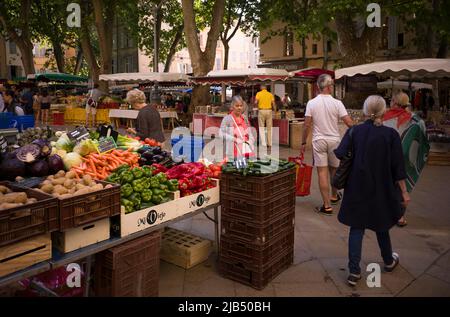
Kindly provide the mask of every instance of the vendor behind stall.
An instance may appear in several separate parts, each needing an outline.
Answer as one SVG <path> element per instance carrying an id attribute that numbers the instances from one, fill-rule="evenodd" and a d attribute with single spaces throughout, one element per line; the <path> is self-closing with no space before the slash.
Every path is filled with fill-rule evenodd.
<path id="1" fill-rule="evenodd" d="M 148 138 L 153 139 L 161 143 L 165 141 L 165 139 L 161 123 L 161 118 L 159 113 L 154 106 L 148 105 L 146 103 L 146 98 L 144 92 L 138 89 L 133 89 L 127 93 L 126 102 L 132 105 L 134 109 L 139 111 L 136 121 L 136 129 L 130 128 L 126 131 L 133 134 L 134 134 L 142 139 Z"/>
<path id="2" fill-rule="evenodd" d="M 225 153 L 228 159 L 232 161 L 233 158 L 244 157 L 254 157 L 254 137 L 251 131 L 247 117 L 243 114 L 247 106 L 240 95 L 238 95 L 233 97 L 231 104 L 231 112 L 222 121 L 219 134 L 220 138 L 224 139 L 225 143 Z"/>

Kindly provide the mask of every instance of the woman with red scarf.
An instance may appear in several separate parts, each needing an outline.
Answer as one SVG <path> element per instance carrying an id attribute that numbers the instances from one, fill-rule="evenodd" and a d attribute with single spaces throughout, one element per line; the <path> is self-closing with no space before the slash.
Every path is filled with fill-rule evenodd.
<path id="1" fill-rule="evenodd" d="M 229 161 L 239 157 L 244 157 L 248 158 L 254 156 L 253 149 L 254 137 L 250 130 L 250 126 L 247 117 L 243 115 L 246 105 L 241 96 L 238 95 L 233 97 L 231 104 L 231 109 L 230 114 L 225 117 L 222 121 L 219 134 L 219 137 L 225 140 L 225 154 Z"/>

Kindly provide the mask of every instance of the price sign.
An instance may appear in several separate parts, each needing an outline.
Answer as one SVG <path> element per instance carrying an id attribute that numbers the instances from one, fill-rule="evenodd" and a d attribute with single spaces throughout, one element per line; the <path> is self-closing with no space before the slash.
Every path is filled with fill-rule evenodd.
<path id="1" fill-rule="evenodd" d="M 89 131 L 83 126 L 79 127 L 78 127 L 74 130 L 68 133 L 68 136 L 70 140 L 75 141 L 79 141 L 90 138 L 89 137 Z"/>
<path id="2" fill-rule="evenodd" d="M 100 154 L 108 152 L 117 148 L 117 146 L 113 138 L 114 137 L 107 137 L 105 138 L 101 138 L 99 141 L 98 147 L 98 151 Z"/>

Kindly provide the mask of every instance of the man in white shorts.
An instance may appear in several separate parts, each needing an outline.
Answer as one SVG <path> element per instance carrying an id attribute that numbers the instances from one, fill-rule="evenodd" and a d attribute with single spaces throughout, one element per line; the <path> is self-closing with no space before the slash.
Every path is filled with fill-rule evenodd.
<path id="1" fill-rule="evenodd" d="M 323 199 L 323 205 L 316 208 L 316 211 L 325 214 L 330 215 L 334 212 L 330 204 L 337 204 L 341 199 L 340 193 L 338 193 L 336 188 L 332 187 L 332 195 L 330 199 L 330 180 L 334 175 L 339 164 L 339 160 L 336 157 L 333 151 L 337 148 L 341 140 L 338 124 L 340 118 L 350 128 L 353 123 L 342 102 L 331 95 L 333 91 L 334 82 L 331 76 L 327 74 L 321 74 L 318 79 L 317 84 L 320 91 L 320 94 L 308 102 L 306 109 L 301 151 L 305 153 L 306 142 L 312 126 L 313 163 L 317 167 L 320 191 Z"/>

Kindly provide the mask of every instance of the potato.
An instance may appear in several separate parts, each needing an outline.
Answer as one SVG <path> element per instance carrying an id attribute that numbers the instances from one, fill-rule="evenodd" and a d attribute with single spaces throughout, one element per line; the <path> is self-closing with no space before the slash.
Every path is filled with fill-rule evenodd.
<path id="1" fill-rule="evenodd" d="M 77 190 L 78 189 L 74 186 L 75 187 L 72 187 L 69 191 L 70 194 L 74 194 Z"/>
<path id="2" fill-rule="evenodd" d="M 61 170 L 59 171 L 55 174 L 55 178 L 58 178 L 65 177 L 66 174 L 65 171 Z"/>
<path id="3" fill-rule="evenodd" d="M 113 188 L 113 185 L 112 184 L 108 184 L 103 188 L 106 189 Z"/>
<path id="4" fill-rule="evenodd" d="M 7 187 L 2 185 L 0 185 L 0 191 L 1 193 L 6 194 L 12 191 Z"/>
<path id="5" fill-rule="evenodd" d="M 43 185 L 49 185 L 47 184 L 51 185 L 52 185 L 52 184 L 51 180 L 47 180 L 49 179 L 45 180 L 40 184 L 41 188 Z"/>
<path id="6" fill-rule="evenodd" d="M 22 203 L 10 203 L 4 202 L 6 203 L 1 203 L 0 206 L 0 210 L 3 210 L 17 207 L 23 205 Z"/>
<path id="7" fill-rule="evenodd" d="M 76 175 L 74 171 L 70 171 L 65 174 L 66 179 L 73 179 L 77 176 Z"/>
<path id="8" fill-rule="evenodd" d="M 79 183 L 77 184 L 76 184 L 75 188 L 77 189 L 75 190 L 79 190 L 87 187 L 86 186 L 86 185 Z"/>
<path id="9" fill-rule="evenodd" d="M 67 194 L 59 195 L 60 200 L 61 199 L 65 199 L 73 197 L 74 196 L 70 193 Z"/>
<path id="10" fill-rule="evenodd" d="M 27 200 L 27 204 L 29 204 L 37 202 L 37 199 L 35 198 L 30 198 L 28 199 Z"/>
<path id="11" fill-rule="evenodd" d="M 41 186 L 41 190 L 45 192 L 46 193 L 50 194 L 53 193 L 54 189 L 54 187 L 51 183 L 49 184 L 48 184 Z"/>
<path id="12" fill-rule="evenodd" d="M 77 190 L 74 194 L 74 196 L 82 195 L 90 193 L 90 189 L 88 187 L 84 187 L 86 188 L 83 188 L 79 190 Z"/>
<path id="13" fill-rule="evenodd" d="M 53 178 L 52 183 L 54 186 L 59 185 L 63 185 L 66 179 L 64 178 L 56 178 L 58 179 L 54 179 Z"/>
<path id="14" fill-rule="evenodd" d="M 83 183 L 88 186 L 90 186 L 93 182 L 92 177 L 89 175 L 84 175 L 83 178 Z"/>
<path id="15" fill-rule="evenodd" d="M 61 185 L 56 185 L 54 188 L 54 193 L 56 193 L 60 195 L 65 194 L 69 193 L 68 192 L 68 189 Z"/>
<path id="16" fill-rule="evenodd" d="M 47 177 L 48 178 L 46 179 L 51 181 L 55 178 L 54 175 L 51 175 Z"/>
<path id="17" fill-rule="evenodd" d="M 71 179 L 67 179 L 67 177 L 63 185 L 68 189 L 72 188 L 73 186 L 74 188 L 75 182 Z"/>
<path id="18" fill-rule="evenodd" d="M 24 178 L 20 176 L 17 176 L 15 179 L 16 182 L 20 182 L 20 181 L 24 180 Z"/>
<path id="19" fill-rule="evenodd" d="M 10 193 L 6 194 L 1 197 L 0 198 L 0 203 L 26 203 L 28 198 L 26 194 L 27 193 L 21 192 L 13 192 L 15 193 Z"/>
<path id="20" fill-rule="evenodd" d="M 91 192 L 102 190 L 104 189 L 102 184 L 95 184 L 95 185 L 90 187 Z"/>

